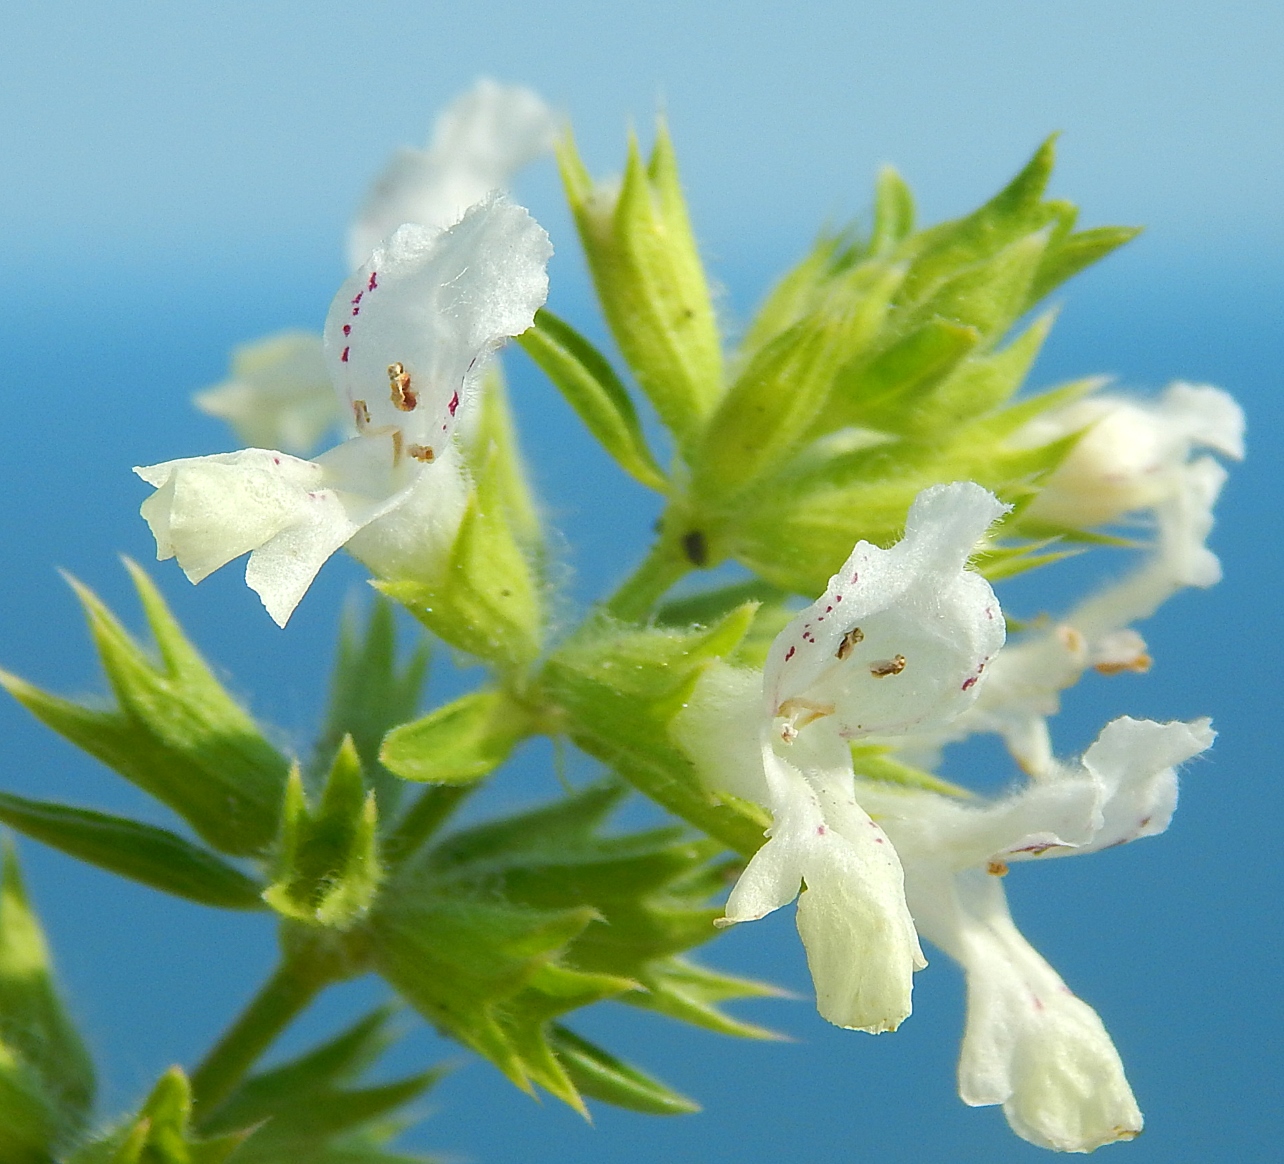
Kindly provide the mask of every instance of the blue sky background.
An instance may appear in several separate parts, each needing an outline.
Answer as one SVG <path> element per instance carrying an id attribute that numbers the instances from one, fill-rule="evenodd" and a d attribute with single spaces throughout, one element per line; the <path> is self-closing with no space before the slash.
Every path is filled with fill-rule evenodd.
<path id="1" fill-rule="evenodd" d="M 392 147 L 423 142 L 436 110 L 480 72 L 533 85 L 570 115 L 591 168 L 618 168 L 625 128 L 668 110 L 701 243 L 734 321 L 824 222 L 864 212 L 876 165 L 892 160 L 913 183 L 926 221 L 961 213 L 998 188 L 1049 130 L 1064 130 L 1054 191 L 1081 204 L 1085 223 L 1146 223 L 1144 238 L 1059 293 L 1064 309 L 1033 382 L 1106 371 L 1142 392 L 1180 376 L 1233 390 L 1250 414 L 1250 460 L 1233 471 L 1213 540 L 1228 575 L 1214 591 L 1181 595 L 1145 629 L 1158 663 L 1151 675 L 1085 682 L 1056 728 L 1063 751 L 1083 747 L 1107 719 L 1125 713 L 1165 719 L 1210 714 L 1222 734 L 1210 758 L 1189 766 L 1176 823 L 1165 837 L 1093 857 L 1016 871 L 1008 880 L 1018 923 L 1113 1031 L 1149 1122 L 1143 1138 L 1114 1155 L 1136 1161 L 1272 1160 L 1281 1136 L 1281 978 L 1278 772 L 1281 374 L 1283 10 L 1274 4 L 825 3 L 409 4 L 49 3 L 7 12 L 0 47 L 0 397 L 11 432 L 0 466 L 9 545 L 0 586 L 0 664 L 63 692 L 101 690 L 75 605 L 55 568 L 73 571 L 137 623 L 118 553 L 152 557 L 130 465 L 230 448 L 225 432 L 189 408 L 190 392 L 223 376 L 229 346 L 287 325 L 318 328 L 340 278 L 346 219 Z M 875 1039 L 826 1027 L 805 1002 L 765 1002 L 748 1010 L 798 1040 L 781 1046 L 736 1044 L 617 1008 L 586 1016 L 582 1028 L 704 1102 L 703 1115 L 664 1121 L 598 1108 L 591 1129 L 553 1101 L 536 1106 L 471 1059 L 433 1095 L 434 1116 L 409 1141 L 481 1161 L 1036 1160 L 993 1110 L 964 1109 L 952 1087 L 963 1000 L 959 977 L 940 955 L 917 981 L 915 1016 L 898 1034 Z M 75 1010 L 101 1058 L 108 1110 L 131 1103 L 169 1062 L 195 1060 L 272 962 L 269 924 L 174 903 L 24 843 L 23 854 Z M 320 707 L 338 607 L 361 588 L 358 569 L 336 559 L 283 633 L 274 628 L 232 567 L 193 590 L 170 563 L 156 574 L 198 642 L 285 742 L 303 748 Z M 639 554 L 655 507 L 600 455 L 516 351 L 507 359 L 535 473 L 566 544 L 575 598 L 583 603 L 618 578 Z M 0 784 L 165 821 L 163 813 L 7 705 L 0 705 Z M 591 333 L 601 333 L 550 163 L 526 174 L 519 190 L 557 244 L 552 304 Z M 789 917 L 733 931 L 706 952 L 713 962 L 806 990 L 805 968 Z M 492 807 L 553 791 L 537 748 L 491 794 Z M 327 1030 L 374 987 L 359 982 L 324 1001 L 304 1031 Z M 1007 779 L 997 748 L 956 759 L 956 772 L 991 786 Z M 454 1055 L 451 1046 L 412 1026 L 400 1065 Z M 1054 603 L 1058 578 L 1003 597 L 1030 610 Z M 433 677 L 436 698 L 463 682 L 443 661 Z"/>

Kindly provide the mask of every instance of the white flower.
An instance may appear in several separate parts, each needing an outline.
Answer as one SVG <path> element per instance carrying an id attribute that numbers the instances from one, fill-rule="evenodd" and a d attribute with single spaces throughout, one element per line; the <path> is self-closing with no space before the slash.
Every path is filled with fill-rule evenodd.
<path id="1" fill-rule="evenodd" d="M 1013 925 L 1000 878 L 1016 862 L 1092 852 L 1165 831 L 1178 799 L 1175 766 L 1207 749 L 1214 737 L 1207 720 L 1165 724 L 1121 718 L 1108 725 L 1077 765 L 1057 765 L 1047 778 L 983 808 L 931 793 L 859 781 L 856 793 L 879 819 L 903 861 L 907 898 L 919 933 L 961 963 L 967 979 L 968 1015 L 958 1071 L 960 1097 L 970 1105 L 1001 1104 L 1013 1130 L 1032 1143 L 1056 1150 L 1086 1152 L 1111 1141 L 1133 1138 L 1143 1122 L 1116 1050 L 1095 1011 L 1075 996 Z"/>
<path id="2" fill-rule="evenodd" d="M 1090 666 L 1105 674 L 1147 670 L 1152 663 L 1143 638 L 1130 625 L 1153 614 L 1171 596 L 1186 586 L 1209 587 L 1221 578 L 1220 563 L 1204 543 L 1213 525 L 1213 507 L 1227 474 L 1212 456 L 1192 456 L 1202 446 L 1234 458 L 1243 457 L 1243 414 L 1232 398 L 1216 388 L 1177 383 L 1152 404 L 1096 396 L 1035 420 L 1020 439 L 1033 446 L 1091 426 L 1023 516 L 1071 526 L 1089 526 L 1147 510 L 1153 517 L 1154 537 L 1142 562 L 1130 573 L 1106 586 L 1060 618 L 1023 636 L 997 656 L 975 707 L 944 732 L 922 738 L 907 751 L 929 767 L 941 743 L 978 731 L 999 732 L 1023 769 L 1036 776 L 1051 770 L 1055 760 L 1046 720 L 1060 708 L 1059 692 L 1075 684 Z"/>
<path id="3" fill-rule="evenodd" d="M 431 146 L 425 151 L 402 149 L 395 155 L 367 194 L 362 208 L 348 230 L 349 267 L 358 268 L 404 223 L 442 230 L 457 223 L 466 210 L 491 193 L 506 190 L 517 170 L 551 148 L 556 128 L 555 116 L 531 90 L 483 79 L 456 100 L 438 117 Z M 245 345 L 234 351 L 230 379 L 196 395 L 195 402 L 202 411 L 228 421 L 243 444 L 306 456 L 327 432 L 336 427 L 350 429 L 349 414 L 339 406 L 324 362 L 322 336 L 292 330 Z"/>
<path id="4" fill-rule="evenodd" d="M 234 349 L 230 379 L 197 394 L 193 400 L 201 411 L 228 422 L 245 445 L 281 449 L 293 454 L 306 455 L 342 417 L 340 406 L 331 385 L 320 335 L 302 331 L 285 331 Z"/>
<path id="5" fill-rule="evenodd" d="M 437 119 L 430 145 L 424 150 L 401 148 L 374 183 L 349 231 L 348 250 L 350 264 L 355 267 L 401 224 L 409 222 L 445 227 L 455 223 L 464 210 L 493 191 L 507 189 L 516 171 L 551 149 L 558 125 L 552 112 L 534 91 L 518 86 L 504 86 L 484 77 L 468 92 L 456 99 Z"/>
<path id="6" fill-rule="evenodd" d="M 752 858 L 727 901 L 726 923 L 755 920 L 799 897 L 797 924 L 804 942 L 822 1016 L 837 1025 L 874 1032 L 895 1029 L 911 1010 L 912 973 L 925 965 L 905 902 L 901 865 L 891 844 L 854 796 L 850 739 L 942 722 L 975 699 L 977 680 L 1004 639 L 1003 620 L 989 584 L 966 568 L 967 557 L 1004 507 L 979 486 L 965 483 L 929 488 L 911 506 L 904 539 L 887 551 L 861 541 L 820 598 L 794 618 L 774 641 L 763 675 L 721 665 L 708 668 L 670 730 L 709 787 L 755 801 L 773 815 L 767 841 Z"/>
<path id="7" fill-rule="evenodd" d="M 552 251 L 546 234 L 524 209 L 498 197 L 474 206 L 458 224 L 446 231 L 403 225 L 339 291 L 325 324 L 325 353 L 332 379 L 358 434 L 311 462 L 262 448 L 134 468 L 157 491 L 141 508 L 157 540 L 158 558 L 175 557 L 194 583 L 247 550 L 251 555 L 245 576 L 277 624 L 284 625 L 324 561 L 343 544 L 382 577 L 421 577 L 439 565 L 465 507 L 466 483 L 452 436 L 459 415 L 470 403 L 486 356 L 505 339 L 527 329 L 547 295 L 546 263 Z"/>

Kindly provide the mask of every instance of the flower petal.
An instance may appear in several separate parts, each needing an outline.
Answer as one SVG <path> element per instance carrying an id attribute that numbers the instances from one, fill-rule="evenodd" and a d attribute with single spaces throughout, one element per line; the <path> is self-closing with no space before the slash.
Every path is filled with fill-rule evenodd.
<path id="1" fill-rule="evenodd" d="M 764 672 L 769 715 L 782 716 L 801 727 L 817 717 L 833 714 L 842 732 L 849 737 L 901 734 L 913 727 L 948 721 L 974 700 L 980 674 L 1004 641 L 1004 626 L 998 603 L 986 580 L 966 568 L 967 558 L 987 529 L 1007 508 L 981 487 L 968 482 L 925 489 L 911 507 L 903 540 L 887 551 L 861 541 L 819 599 L 790 622 L 773 643 Z"/>
<path id="2" fill-rule="evenodd" d="M 365 429 L 394 427 L 402 432 L 407 454 L 428 461 L 440 454 L 454 429 L 456 415 L 473 390 L 484 357 L 505 338 L 525 332 L 548 293 L 546 263 L 553 252 L 546 233 L 523 208 L 499 197 L 473 206 L 459 223 L 444 231 L 417 225 L 402 225 L 340 289 L 330 309 L 325 326 L 325 346 L 332 377 Z"/>
<path id="3" fill-rule="evenodd" d="M 1000 879 L 970 870 L 951 879 L 956 913 L 952 932 L 927 934 L 962 964 L 967 977 L 968 1013 L 959 1066 L 959 1096 L 971 1106 L 1001 1104 L 1015 1133 L 1040 1146 L 1061 1151 L 1087 1152 L 1106 1143 L 1136 1137 L 1143 1122 L 1116 1050 L 1097 1013 L 1075 996 L 1013 925 Z"/>
<path id="4" fill-rule="evenodd" d="M 157 541 L 158 559 L 174 557 L 194 584 L 239 555 L 252 551 L 246 581 L 260 596 L 274 620 L 283 626 L 323 562 L 359 528 L 335 491 L 325 486 L 323 466 L 270 450 L 250 449 L 235 453 L 177 460 L 133 470 L 157 490 L 140 508 Z"/>
<path id="5" fill-rule="evenodd" d="M 468 92 L 456 99 L 438 119 L 428 150 L 400 149 L 375 181 L 349 233 L 349 259 L 352 269 L 362 264 L 383 240 L 406 222 L 442 229 L 455 223 L 466 209 L 494 190 L 507 189 L 516 171 L 552 148 L 557 126 L 553 113 L 533 91 L 519 86 L 502 86 L 484 77 Z"/>
<path id="6" fill-rule="evenodd" d="M 230 379 L 195 395 L 194 402 L 203 412 L 229 422 L 244 445 L 281 450 L 302 455 L 311 451 L 323 435 L 341 419 L 342 411 L 324 360 L 321 336 L 301 331 L 286 331 L 234 349 Z"/>

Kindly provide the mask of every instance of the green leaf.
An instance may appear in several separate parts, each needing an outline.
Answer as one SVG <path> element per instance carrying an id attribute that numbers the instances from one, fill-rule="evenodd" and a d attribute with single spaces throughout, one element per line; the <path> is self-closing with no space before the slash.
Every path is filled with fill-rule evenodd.
<path id="1" fill-rule="evenodd" d="M 309 809 L 298 769 L 293 770 L 287 786 L 275 878 L 262 895 L 266 902 L 284 916 L 309 924 L 346 929 L 365 915 L 376 896 L 383 876 L 377 849 L 377 808 L 374 794 L 365 790 L 360 761 L 350 738 L 345 738 L 331 769 L 315 812 Z"/>
<path id="2" fill-rule="evenodd" d="M 668 490 L 668 480 L 647 446 L 635 408 L 627 390 L 608 361 L 588 340 L 546 309 L 540 309 L 533 324 L 517 341 L 560 390 L 591 432 L 623 469 L 641 483 L 662 493 Z"/>
<path id="3" fill-rule="evenodd" d="M 89 1115 L 94 1093 L 94 1074 L 91 1059 L 58 996 L 42 928 L 25 895 L 16 855 L 6 842 L 3 857 L 3 877 L 0 883 L 0 1158 L 7 1164 L 51 1164 L 54 1153 L 79 1136 Z"/>
<path id="4" fill-rule="evenodd" d="M 262 886 L 210 852 L 166 830 L 124 818 L 62 804 L 32 800 L 0 792 L 0 822 L 76 858 L 166 892 L 217 908 L 254 910 L 263 908 Z"/>
<path id="5" fill-rule="evenodd" d="M 552 1046 L 571 1080 L 583 1094 L 627 1109 L 654 1115 L 690 1114 L 701 1110 L 698 1104 L 584 1039 L 560 1024 L 553 1024 L 551 1034 Z"/>
<path id="6" fill-rule="evenodd" d="M 1107 226 L 1074 233 L 1049 248 L 1029 289 L 1028 306 L 1032 306 L 1069 278 L 1108 255 L 1141 233 L 1142 228 Z"/>
<path id="7" fill-rule="evenodd" d="M 261 853 L 276 833 L 279 804 L 288 769 L 287 762 L 264 738 L 250 717 L 233 701 L 186 638 L 146 574 L 127 561 L 160 655 L 159 663 L 152 660 L 91 591 L 72 579 L 119 707 L 103 712 L 54 696 L 2 671 L 0 682 L 40 720 L 176 811 L 214 848 L 237 855 Z"/>
<path id="8" fill-rule="evenodd" d="M 217 1110 L 201 1116 L 197 1128 L 206 1135 L 255 1129 L 236 1157 L 236 1164 L 280 1164 L 284 1162 L 343 1161 L 397 1164 L 422 1159 L 385 1152 L 383 1145 L 399 1129 L 392 1116 L 436 1083 L 444 1072 L 439 1069 L 375 1086 L 348 1087 L 379 1057 L 391 1042 L 387 1027 L 390 1012 L 385 1008 L 368 1015 L 323 1045 L 298 1058 L 248 1078 Z"/>
<path id="9" fill-rule="evenodd" d="M 414 616 L 447 643 L 506 669 L 518 669 L 530 663 L 541 651 L 544 631 L 542 588 L 507 513 L 501 492 L 502 472 L 495 449 L 479 473 L 475 491 L 471 496 L 442 579 L 434 584 L 410 581 L 374 582 L 376 589 L 406 606 Z"/>
<path id="10" fill-rule="evenodd" d="M 211 1139 L 194 1136 L 190 1123 L 192 1110 L 191 1088 L 181 1068 L 173 1067 L 160 1080 L 138 1113 L 113 1131 L 83 1146 L 69 1159 L 68 1164 L 222 1164 L 246 1141 L 250 1128 Z"/>
<path id="11" fill-rule="evenodd" d="M 504 762 L 517 744 L 536 727 L 530 712 L 501 690 L 484 690 L 471 693 L 435 710 L 428 715 L 391 731 L 385 740 L 381 754 L 382 762 L 402 779 L 443 783 L 467 783 L 484 776 Z"/>
<path id="12" fill-rule="evenodd" d="M 866 251 L 872 256 L 892 255 L 903 240 L 910 236 L 913 230 L 915 210 L 912 192 L 898 172 L 892 166 L 886 165 L 880 169 L 876 184 L 873 227 Z"/>
<path id="13" fill-rule="evenodd" d="M 866 362 L 846 369 L 839 377 L 832 408 L 826 414 L 827 425 L 857 425 L 894 432 L 901 430 L 913 416 L 918 401 L 945 379 L 980 342 L 981 334 L 973 327 L 943 318 L 932 318 Z"/>
<path id="14" fill-rule="evenodd" d="M 426 645 L 418 645 L 407 660 L 398 667 L 393 609 L 385 600 L 375 599 L 363 636 L 358 628 L 355 612 L 349 609 L 342 621 L 327 714 L 315 751 L 314 771 L 326 772 L 346 736 L 352 738 L 369 784 L 374 788 L 384 821 L 392 819 L 403 785 L 381 764 L 379 755 L 383 739 L 390 729 L 410 718 L 416 711 L 426 678 L 429 653 Z"/>
<path id="15" fill-rule="evenodd" d="M 651 799 L 735 850 L 751 855 L 761 844 L 761 827 L 726 805 L 718 803 L 701 786 L 689 761 L 668 738 L 667 725 L 708 661 L 734 653 L 753 620 L 754 606 L 748 603 L 705 631 L 681 631 L 670 628 L 636 629 L 605 621 L 589 626 L 558 650 L 545 667 L 544 684 L 550 700 L 564 712 L 567 735 L 583 750 L 603 761 Z"/>
<path id="16" fill-rule="evenodd" d="M 641 387 L 681 447 L 688 450 L 722 391 L 721 347 L 714 311 L 680 188 L 676 163 L 667 130 L 661 121 L 650 163 L 644 165 L 635 139 L 631 138 L 623 181 L 618 187 L 593 185 L 568 134 L 559 145 L 559 159 L 566 191 L 602 307 L 615 339 Z"/>
<path id="17" fill-rule="evenodd" d="M 637 976 L 647 990 L 622 995 L 620 1001 L 636 1007 L 653 1011 L 675 1019 L 729 1036 L 762 1039 L 778 1039 L 784 1037 L 766 1028 L 739 1020 L 721 1010 L 717 1003 L 740 998 L 767 997 L 786 997 L 789 993 L 769 984 L 720 973 L 683 958 L 671 957 L 655 963 Z"/>
<path id="18" fill-rule="evenodd" d="M 860 353 L 878 332 L 902 274 L 898 269 L 869 264 L 857 267 L 830 282 L 823 295 L 800 320 L 772 338 L 754 353 L 710 419 L 703 441 L 693 459 L 694 482 L 691 493 L 701 502 L 731 496 L 774 468 L 795 449 L 830 396 L 838 370 Z"/>

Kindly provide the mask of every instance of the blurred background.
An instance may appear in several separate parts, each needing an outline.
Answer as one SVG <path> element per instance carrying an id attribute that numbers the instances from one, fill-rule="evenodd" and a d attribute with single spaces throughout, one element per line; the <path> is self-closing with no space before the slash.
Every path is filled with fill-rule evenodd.
<path id="1" fill-rule="evenodd" d="M 146 491 L 129 466 L 232 448 L 231 434 L 190 408 L 191 391 L 223 378 L 230 346 L 290 325 L 318 329 L 343 270 L 343 232 L 365 188 L 396 145 L 423 145 L 436 112 L 480 73 L 533 86 L 570 118 L 594 172 L 618 170 L 630 124 L 645 138 L 657 109 L 671 122 L 699 239 L 733 326 L 823 225 L 866 212 L 876 166 L 890 160 L 910 179 L 925 222 L 966 212 L 1005 183 L 1048 131 L 1063 130 L 1053 193 L 1080 203 L 1083 224 L 1145 223 L 1146 235 L 1058 293 L 1063 314 L 1032 377 L 1036 386 L 1099 371 L 1144 394 L 1177 377 L 1220 384 L 1249 412 L 1250 460 L 1233 470 L 1212 541 L 1227 574 L 1216 590 L 1182 594 L 1143 629 L 1158 663 L 1149 676 L 1084 681 L 1055 728 L 1061 751 L 1081 749 L 1109 717 L 1213 718 L 1221 738 L 1184 776 L 1183 804 L 1167 836 L 1084 860 L 1016 870 L 1007 882 L 1018 923 L 1114 1033 L 1148 1122 L 1143 1138 L 1111 1152 L 1135 1161 L 1275 1160 L 1281 1135 L 1281 877 L 1279 851 L 1280 462 L 1284 217 L 1283 8 L 1262 0 L 1230 5 L 1136 1 L 813 2 L 421 3 L 46 3 L 8 7 L 0 44 L 0 385 L 8 432 L 0 465 L 6 536 L 0 594 L 0 664 L 67 694 L 103 689 L 61 567 L 83 579 L 138 625 L 119 552 L 148 562 L 155 547 L 136 510 Z M 875 1038 L 826 1027 L 806 998 L 744 1008 L 795 1041 L 747 1045 L 607 1006 L 576 1025 L 705 1104 L 702 1115 L 663 1120 L 597 1107 L 591 1127 L 553 1100 L 537 1106 L 481 1064 L 411 1022 L 395 1065 L 459 1061 L 406 1143 L 480 1161 L 1031 1161 L 1041 1154 L 1009 1134 L 998 1110 L 963 1108 L 952 1081 L 963 1010 L 960 977 L 940 954 L 917 980 L 914 1016 L 897 1035 Z M 274 954 L 269 920 L 203 910 L 115 880 L 24 841 L 20 848 L 69 996 L 101 1064 L 107 1113 L 134 1102 L 170 1062 L 193 1063 L 268 970 Z M 352 562 L 334 559 L 284 632 L 274 627 L 233 566 L 193 590 L 170 562 L 155 573 L 195 640 L 287 746 L 304 749 L 321 709 L 339 609 L 365 588 Z M 519 351 L 505 357 L 533 471 L 560 536 L 572 602 L 581 606 L 624 574 L 641 551 L 656 505 L 607 461 Z M 0 704 L 0 784 L 15 791 L 164 819 L 164 814 L 8 703 Z M 552 307 L 595 337 L 603 334 L 550 160 L 524 173 L 516 191 L 554 238 Z M 708 947 L 708 961 L 808 992 L 802 952 L 786 911 Z M 533 747 L 490 792 L 489 810 L 552 793 L 548 757 Z M 328 995 L 284 1045 L 299 1047 L 379 991 L 359 982 Z M 1012 778 L 996 747 L 955 759 L 952 775 L 992 788 Z M 1025 613 L 1056 606 L 1065 587 L 1052 572 L 1001 596 Z M 431 695 L 446 698 L 464 681 L 439 651 Z"/>

